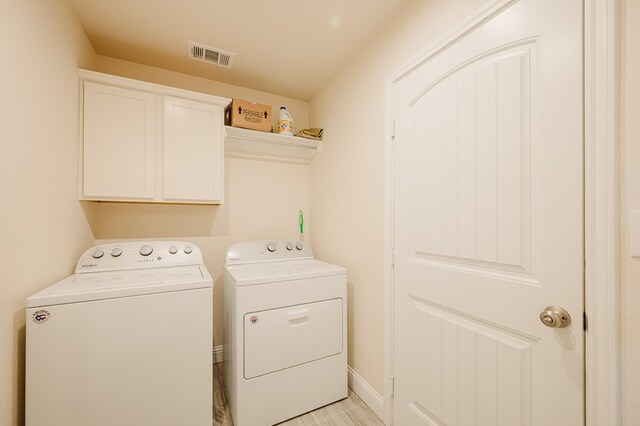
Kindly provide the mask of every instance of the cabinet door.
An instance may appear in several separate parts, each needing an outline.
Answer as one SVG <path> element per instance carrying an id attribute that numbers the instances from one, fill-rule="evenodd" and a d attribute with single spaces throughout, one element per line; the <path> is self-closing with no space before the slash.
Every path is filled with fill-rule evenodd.
<path id="1" fill-rule="evenodd" d="M 164 122 L 163 173 L 163 200 L 181 202 L 221 203 L 223 195 L 223 131 L 223 109 L 215 105 L 166 96 L 164 100 L 165 117 Z"/>
<path id="2" fill-rule="evenodd" d="M 155 194 L 155 146 L 156 140 L 155 95 L 148 93 L 87 82 L 84 82 L 84 104 L 83 197 L 93 199 L 153 199 Z"/>

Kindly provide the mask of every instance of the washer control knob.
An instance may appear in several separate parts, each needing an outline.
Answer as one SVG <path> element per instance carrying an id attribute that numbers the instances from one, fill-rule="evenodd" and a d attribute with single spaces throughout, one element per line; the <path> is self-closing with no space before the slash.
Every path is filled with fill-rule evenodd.
<path id="1" fill-rule="evenodd" d="M 184 252 L 184 253 L 188 254 L 192 253 L 192 247 L 187 245 L 188 246 L 185 246 L 183 250 Z"/>
<path id="2" fill-rule="evenodd" d="M 139 253 L 143 256 L 148 256 L 153 252 L 153 248 L 151 246 L 147 245 L 144 245 L 140 248 Z"/>
<path id="3" fill-rule="evenodd" d="M 96 259 L 97 259 L 101 258 L 104 254 L 103 250 L 99 249 L 95 249 L 92 254 L 92 257 Z"/>
<path id="4" fill-rule="evenodd" d="M 299 251 L 303 249 L 303 247 L 302 243 L 297 243 L 296 245 L 296 249 Z"/>
<path id="5" fill-rule="evenodd" d="M 175 246 L 170 246 L 168 250 L 170 254 L 176 254 L 178 252 L 178 248 Z"/>
<path id="6" fill-rule="evenodd" d="M 111 252 L 111 256 L 114 257 L 118 257 L 122 254 L 122 250 L 119 248 L 114 248 Z"/>
<path id="7" fill-rule="evenodd" d="M 269 243 L 267 246 L 267 250 L 270 252 L 275 252 L 276 250 L 276 245 L 273 243 Z"/>
<path id="8" fill-rule="evenodd" d="M 286 249 L 289 251 L 291 251 L 293 249 L 293 245 L 291 243 L 287 243 L 286 245 Z"/>

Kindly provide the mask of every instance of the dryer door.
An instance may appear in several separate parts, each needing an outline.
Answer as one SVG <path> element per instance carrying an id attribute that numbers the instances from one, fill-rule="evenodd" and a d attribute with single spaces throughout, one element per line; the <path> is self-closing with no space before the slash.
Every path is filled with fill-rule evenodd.
<path id="1" fill-rule="evenodd" d="M 341 353 L 343 349 L 343 315 L 342 298 L 317 302 L 258 312 L 248 313 L 244 316 L 244 376 L 246 380 Z"/>

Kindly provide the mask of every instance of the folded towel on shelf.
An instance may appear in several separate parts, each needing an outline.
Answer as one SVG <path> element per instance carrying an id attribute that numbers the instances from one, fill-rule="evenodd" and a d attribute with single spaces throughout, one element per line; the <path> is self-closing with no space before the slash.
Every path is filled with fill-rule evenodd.
<path id="1" fill-rule="evenodd" d="M 315 140 L 322 140 L 323 130 L 322 128 L 311 128 L 307 129 L 303 129 L 296 133 L 295 136 L 298 136 L 304 138 Z"/>

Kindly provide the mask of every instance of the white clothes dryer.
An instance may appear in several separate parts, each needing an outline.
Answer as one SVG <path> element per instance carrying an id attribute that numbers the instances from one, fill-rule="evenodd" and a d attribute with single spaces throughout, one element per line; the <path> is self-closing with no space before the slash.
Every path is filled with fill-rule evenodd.
<path id="1" fill-rule="evenodd" d="M 26 304 L 26 426 L 111 426 L 115 425 L 212 426 L 212 279 L 203 263 L 201 252 L 195 245 L 183 242 L 155 241 L 151 242 L 129 242 L 96 246 L 83 254 L 78 262 L 75 274 L 28 298 Z"/>
<path id="2" fill-rule="evenodd" d="M 347 379 L 346 288 L 346 269 L 314 259 L 310 247 L 299 241 L 253 241 L 233 245 L 228 251 L 223 274 L 224 316 L 224 354 L 223 373 L 233 419 L 235 426 L 272 425 L 347 397 L 348 389 Z"/>

